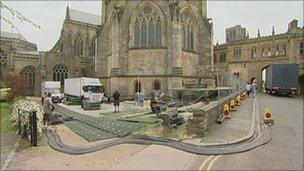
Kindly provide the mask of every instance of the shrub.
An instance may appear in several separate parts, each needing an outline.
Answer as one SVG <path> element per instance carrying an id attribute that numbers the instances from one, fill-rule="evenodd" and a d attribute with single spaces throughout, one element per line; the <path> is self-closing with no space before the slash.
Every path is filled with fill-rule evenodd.
<path id="1" fill-rule="evenodd" d="M 0 91 L 0 102 L 7 102 L 9 97 L 11 96 L 11 89 L 9 88 L 1 88 Z"/>
<path id="2" fill-rule="evenodd" d="M 12 100 L 19 96 L 25 96 L 26 94 L 27 87 L 28 83 L 26 78 L 21 75 L 17 75 L 7 74 L 4 77 L 4 82 L 5 86 L 11 88 L 11 92 L 7 98 L 8 101 L 14 101 Z"/>
<path id="3" fill-rule="evenodd" d="M 43 128 L 43 117 L 44 113 L 43 108 L 41 105 L 36 102 L 28 100 L 22 99 L 18 99 L 16 100 L 15 100 L 12 107 L 13 107 L 12 112 L 10 116 L 10 120 L 15 124 L 13 125 L 18 125 L 18 109 L 22 109 L 21 110 L 20 114 L 24 119 L 21 120 L 21 126 L 29 126 L 30 122 L 29 112 L 23 112 L 26 111 L 36 111 L 37 117 L 37 128 L 39 133 L 41 133 Z"/>

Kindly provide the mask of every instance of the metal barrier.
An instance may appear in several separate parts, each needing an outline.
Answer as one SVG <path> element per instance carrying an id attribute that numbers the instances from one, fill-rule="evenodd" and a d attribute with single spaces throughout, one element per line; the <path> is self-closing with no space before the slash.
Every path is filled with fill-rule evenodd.
<path id="1" fill-rule="evenodd" d="M 218 69 L 216 71 L 216 85 L 218 92 L 217 100 L 219 101 L 221 99 L 228 97 L 232 100 L 236 100 L 237 96 L 243 93 L 246 89 L 246 82 L 244 78 L 240 73 L 236 74 L 230 73 L 229 72 Z M 223 108 L 221 107 L 219 107 L 219 114 L 222 114 L 223 112 Z M 227 102 L 228 106 L 230 107 L 231 102 Z M 226 104 L 220 104 L 219 105 L 223 106 Z M 234 103 L 233 106 L 235 107 Z"/>
<path id="2" fill-rule="evenodd" d="M 22 109 L 18 108 L 18 135 L 22 135 L 22 137 L 29 137 L 31 144 L 31 145 L 36 147 L 37 145 L 38 130 L 37 127 L 37 115 L 36 111 L 29 111 Z M 22 123 L 28 123 L 23 125 L 22 124 Z M 29 122 L 26 122 L 26 120 L 29 120 Z"/>

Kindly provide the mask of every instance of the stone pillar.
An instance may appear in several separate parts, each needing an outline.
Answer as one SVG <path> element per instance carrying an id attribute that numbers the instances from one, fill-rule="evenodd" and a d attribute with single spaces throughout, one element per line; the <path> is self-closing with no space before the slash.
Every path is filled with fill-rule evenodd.
<path id="1" fill-rule="evenodd" d="M 170 4 L 170 10 L 172 22 L 172 30 L 171 51 L 172 69 L 172 81 L 171 88 L 178 88 L 182 87 L 182 77 L 183 73 L 182 66 L 182 42 L 181 31 L 180 18 L 180 14 L 179 1 L 171 1 Z"/>
<path id="2" fill-rule="evenodd" d="M 106 10 L 106 2 L 104 2 L 108 0 L 102 0 L 101 9 L 101 25 L 103 25 L 105 23 L 106 13 L 105 14 Z"/>
<path id="3" fill-rule="evenodd" d="M 112 24 L 113 28 L 112 46 L 112 50 L 111 63 L 112 63 L 110 73 L 110 91 L 113 92 L 118 89 L 119 82 L 118 78 L 119 72 L 119 52 L 120 48 L 119 37 L 119 28 L 120 30 L 119 23 L 119 9 L 115 7 L 112 14 L 113 16 L 113 20 L 111 24 Z"/>

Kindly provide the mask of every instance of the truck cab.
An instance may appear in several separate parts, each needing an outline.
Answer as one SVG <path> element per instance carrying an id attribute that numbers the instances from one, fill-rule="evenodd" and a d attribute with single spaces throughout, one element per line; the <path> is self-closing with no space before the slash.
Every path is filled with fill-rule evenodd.
<path id="1" fill-rule="evenodd" d="M 56 82 L 48 81 L 47 82 L 43 82 L 41 85 L 41 95 L 43 100 L 49 92 L 50 93 L 51 93 L 52 98 L 52 102 L 55 103 L 61 103 L 63 98 L 63 96 L 60 91 L 60 82 Z"/>
<path id="2" fill-rule="evenodd" d="M 96 84 L 92 84 L 90 85 L 86 85 L 82 87 L 82 89 L 84 92 L 84 99 L 86 100 L 90 100 L 92 102 L 97 102 L 101 101 L 102 97 L 102 93 L 103 93 L 102 89 L 102 85 L 100 84 L 101 85 Z"/>

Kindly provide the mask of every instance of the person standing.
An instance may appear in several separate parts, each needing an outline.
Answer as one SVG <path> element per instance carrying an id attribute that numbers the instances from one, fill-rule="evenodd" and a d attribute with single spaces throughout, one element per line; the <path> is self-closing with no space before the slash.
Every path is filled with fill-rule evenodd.
<path id="1" fill-rule="evenodd" d="M 159 103 L 157 94 L 156 93 L 152 93 L 151 96 L 150 107 L 153 113 L 160 113 Z"/>
<path id="2" fill-rule="evenodd" d="M 145 97 L 144 92 L 140 92 L 142 93 L 139 93 L 138 98 L 140 107 L 143 107 L 145 99 Z"/>
<path id="3" fill-rule="evenodd" d="M 44 100 L 47 95 L 47 92 L 45 92 L 43 96 L 42 94 L 41 100 L 43 106 L 44 103 Z"/>
<path id="4" fill-rule="evenodd" d="M 47 127 L 49 127 L 52 115 L 53 110 L 56 109 L 56 106 L 53 104 L 52 99 L 50 91 L 44 99 L 43 106 L 45 120 L 45 124 L 46 130 L 51 130 Z"/>
<path id="5" fill-rule="evenodd" d="M 253 89 L 253 97 L 257 97 L 257 85 L 256 81 L 253 81 L 252 85 L 251 86 L 252 91 Z"/>
<path id="6" fill-rule="evenodd" d="M 246 86 L 247 96 L 250 97 L 251 88 L 252 88 L 249 82 L 248 82 Z"/>
<path id="7" fill-rule="evenodd" d="M 117 91 L 115 91 L 114 95 L 113 93 L 114 105 L 115 109 L 114 112 L 118 112 L 117 111 L 119 112 L 120 100 L 120 96 L 121 96 L 119 92 Z"/>
<path id="8" fill-rule="evenodd" d="M 138 106 L 138 99 L 139 93 L 137 91 L 134 96 L 134 106 Z"/>

